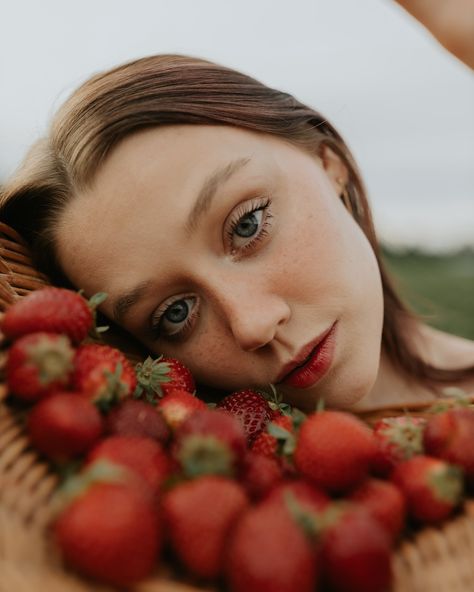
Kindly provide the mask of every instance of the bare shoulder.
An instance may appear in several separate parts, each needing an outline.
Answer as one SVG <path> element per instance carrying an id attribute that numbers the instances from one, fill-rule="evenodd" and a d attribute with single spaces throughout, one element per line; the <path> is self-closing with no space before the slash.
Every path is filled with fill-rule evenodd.
<path id="1" fill-rule="evenodd" d="M 460 368 L 470 366 L 474 366 L 474 341 L 461 337 L 450 334 L 444 332 L 425 325 L 420 325 L 420 334 L 422 341 L 419 345 L 421 354 L 426 361 L 441 368 L 452 369 Z"/>

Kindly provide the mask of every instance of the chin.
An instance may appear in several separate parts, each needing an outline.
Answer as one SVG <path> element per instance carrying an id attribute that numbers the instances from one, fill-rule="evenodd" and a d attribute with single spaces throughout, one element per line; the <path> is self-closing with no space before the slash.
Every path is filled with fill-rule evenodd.
<path id="1" fill-rule="evenodd" d="M 285 392 L 284 388 L 278 389 L 282 392 L 284 401 L 295 407 L 307 413 L 315 412 L 320 399 L 324 399 L 326 409 L 349 410 L 366 397 L 374 386 L 377 375 L 377 371 L 357 375 L 353 374 L 349 377 L 340 376 L 334 377 L 327 376 L 329 380 L 322 382 L 316 387 L 305 389 L 298 391 Z"/>

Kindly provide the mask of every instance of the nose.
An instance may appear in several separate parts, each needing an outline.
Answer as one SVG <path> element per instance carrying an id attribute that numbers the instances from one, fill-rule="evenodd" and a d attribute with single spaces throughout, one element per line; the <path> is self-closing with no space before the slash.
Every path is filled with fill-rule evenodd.
<path id="1" fill-rule="evenodd" d="M 270 343 L 275 337 L 277 333 L 288 321 L 291 315 L 291 310 L 286 300 L 278 295 L 267 290 L 258 282 L 247 278 L 239 284 L 234 280 L 230 283 L 222 285 L 216 296 L 221 310 L 235 340 L 244 351 L 254 351 Z"/>

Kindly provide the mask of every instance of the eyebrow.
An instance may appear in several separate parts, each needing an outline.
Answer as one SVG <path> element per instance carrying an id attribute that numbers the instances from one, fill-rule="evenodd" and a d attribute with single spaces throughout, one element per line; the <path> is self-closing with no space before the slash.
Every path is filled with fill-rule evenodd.
<path id="1" fill-rule="evenodd" d="M 209 209 L 219 187 L 227 181 L 233 175 L 250 162 L 251 156 L 234 160 L 227 164 L 216 169 L 212 174 L 208 176 L 199 192 L 196 200 L 185 225 L 185 230 L 188 235 L 192 233 L 196 228 L 200 219 Z M 118 323 L 145 297 L 152 287 L 152 281 L 144 281 L 117 297 L 113 306 L 113 320 Z"/>
<path id="2" fill-rule="evenodd" d="M 152 281 L 144 281 L 139 284 L 130 290 L 120 295 L 115 301 L 113 308 L 113 320 L 118 323 L 123 319 L 130 310 L 133 307 L 141 300 L 142 300 L 150 289 L 152 285 Z"/>
<path id="3" fill-rule="evenodd" d="M 208 211 L 217 192 L 220 186 L 230 179 L 229 178 L 243 168 L 251 160 L 251 156 L 234 160 L 224 166 L 218 168 L 210 175 L 206 179 L 199 193 L 185 225 L 185 232 L 189 235 L 194 231 L 203 215 Z"/>

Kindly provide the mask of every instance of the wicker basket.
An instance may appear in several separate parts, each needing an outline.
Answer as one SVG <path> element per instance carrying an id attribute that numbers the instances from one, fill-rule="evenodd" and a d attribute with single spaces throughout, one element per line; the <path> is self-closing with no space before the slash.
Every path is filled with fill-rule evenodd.
<path id="1" fill-rule="evenodd" d="M 24 431 L 24 412 L 7 403 L 7 393 L 4 383 L 0 382 L 0 592 L 99 592 L 111 589 L 80 578 L 64 568 L 48 537 L 47 525 L 50 519 L 53 494 L 58 484 L 57 477 L 49 465 L 42 460 L 30 446 Z M 426 528 L 411 538 L 402 541 L 393 556 L 394 581 L 392 592 L 474 592 L 474 500 L 468 500 L 459 514 L 438 528 Z M 24 295 L 48 284 L 47 279 L 35 270 L 26 245 L 14 230 L 0 222 L 0 312 L 4 310 Z M 132 588 L 136 592 L 189 592 L 199 589 L 189 584 L 178 582 L 164 566 L 159 566 L 153 576 Z M 363 417 L 369 421 L 384 416 L 399 414 L 401 409 L 391 408 Z M 122 349 L 134 360 L 138 355 L 136 346 L 126 348 L 121 340 Z M 413 412 L 423 414 L 425 405 L 413 405 Z M 0 372 L 4 362 L 4 353 L 0 353 Z"/>

